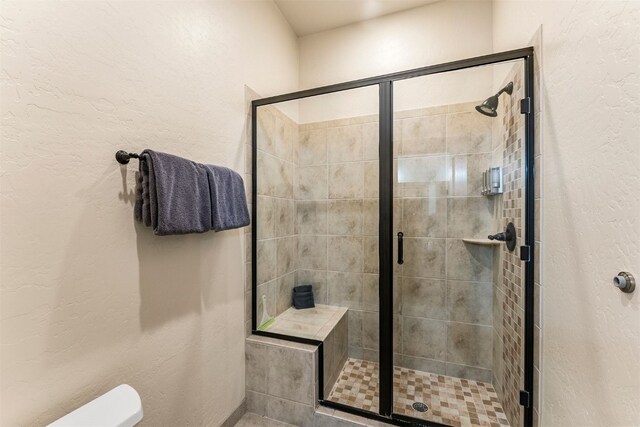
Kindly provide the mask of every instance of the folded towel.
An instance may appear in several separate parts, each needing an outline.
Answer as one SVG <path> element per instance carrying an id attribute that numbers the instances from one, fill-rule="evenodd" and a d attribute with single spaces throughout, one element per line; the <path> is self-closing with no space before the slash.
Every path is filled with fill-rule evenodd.
<path id="1" fill-rule="evenodd" d="M 143 196 L 143 174 L 139 171 L 136 175 L 135 201 L 134 208 L 134 216 L 137 221 L 142 222 L 143 210 L 143 205 L 144 201 Z M 139 169 L 141 169 L 143 161 L 141 157 L 140 162 Z"/>
<path id="2" fill-rule="evenodd" d="M 301 285 L 293 288 L 292 296 L 293 304 L 296 309 L 300 309 L 311 308 L 315 307 L 313 293 L 311 285 Z"/>
<path id="3" fill-rule="evenodd" d="M 246 226 L 250 223 L 243 180 L 236 172 L 223 167 L 201 164 L 169 154 L 145 150 L 140 155 L 139 174 L 136 185 L 136 198 L 134 211 L 135 219 L 153 228 L 156 235 L 164 235 L 194 233 L 200 233 L 212 230 L 219 231 Z"/>
<path id="4" fill-rule="evenodd" d="M 136 219 L 141 220 L 144 224 L 153 228 L 155 234 L 160 235 L 195 233 L 201 233 L 211 230 L 211 202 L 209 188 L 209 182 L 205 168 L 197 163 L 175 156 L 150 150 L 144 150 L 140 159 L 141 190 L 136 190 L 136 196 L 142 198 L 141 219 L 136 210 Z"/>
<path id="5" fill-rule="evenodd" d="M 145 226 L 149 227 L 152 225 L 151 202 L 150 182 L 152 178 L 151 169 L 151 161 L 148 154 L 143 154 L 140 166 L 140 173 L 142 177 L 142 186 L 141 190 L 142 198 L 142 221 Z M 153 191 L 154 203 L 155 206 L 155 188 Z"/>
<path id="6" fill-rule="evenodd" d="M 209 181 L 211 196 L 212 227 L 216 231 L 221 231 L 247 226 L 250 222 L 243 180 L 239 174 L 232 170 L 222 166 L 204 165 Z"/>
<path id="7" fill-rule="evenodd" d="M 136 197 L 134 209 L 135 219 L 144 223 L 145 226 L 151 226 L 151 213 L 149 187 L 149 167 L 150 161 L 148 155 L 144 154 L 140 158 L 139 170 L 136 185 Z"/>
<path id="8" fill-rule="evenodd" d="M 312 285 L 308 284 L 304 285 L 299 285 L 294 287 L 293 290 L 294 295 L 300 293 L 304 293 L 313 291 L 312 290 Z"/>

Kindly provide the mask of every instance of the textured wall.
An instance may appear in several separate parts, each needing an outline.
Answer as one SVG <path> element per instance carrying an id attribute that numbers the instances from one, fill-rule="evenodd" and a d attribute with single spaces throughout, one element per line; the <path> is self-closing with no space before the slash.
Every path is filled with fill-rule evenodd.
<path id="1" fill-rule="evenodd" d="M 133 184 L 137 161 L 121 168 L 112 157 L 118 148 L 139 151 L 147 147 L 244 170 L 245 83 L 266 96 L 297 88 L 297 41 L 272 2 L 96 2 L 3 2 L 2 7 L 1 288 L 2 344 L 0 425 L 43 425 L 121 383 L 129 383 L 141 393 L 146 425 L 219 425 L 244 398 L 243 293 L 243 230 L 161 238 L 133 223 Z"/>
<path id="2" fill-rule="evenodd" d="M 640 127 L 640 3 L 636 1 L 605 1 L 527 2 L 495 1 L 494 6 L 494 49 L 498 51 L 526 45 L 542 23 L 542 97 L 541 110 L 543 163 L 538 157 L 537 170 L 541 178 L 544 197 L 541 204 L 542 286 L 535 289 L 542 293 L 543 306 L 541 426 L 587 425 L 622 426 L 640 425 L 640 372 L 637 368 L 640 349 L 640 294 L 625 295 L 611 286 L 611 278 L 620 270 L 628 270 L 640 277 L 640 146 L 637 141 Z"/>
<path id="3" fill-rule="evenodd" d="M 300 38 L 300 83 L 302 88 L 314 87 L 414 68 L 491 53 L 492 49 L 491 1 L 464 1 L 448 0 L 323 32 Z M 492 71 L 489 67 L 483 70 L 475 70 L 473 80 L 460 73 L 436 75 L 421 80 L 421 90 L 407 93 L 398 99 L 394 106 L 398 111 L 463 102 L 473 99 L 483 99 L 488 90 L 479 82 L 486 82 L 489 88 L 492 78 Z M 329 101 L 331 108 L 317 102 L 301 103 L 300 114 L 301 122 L 321 121 L 353 116 L 354 108 L 365 114 L 377 114 L 377 92 L 371 95 L 367 93 L 344 93 L 344 97 L 335 96 Z"/>

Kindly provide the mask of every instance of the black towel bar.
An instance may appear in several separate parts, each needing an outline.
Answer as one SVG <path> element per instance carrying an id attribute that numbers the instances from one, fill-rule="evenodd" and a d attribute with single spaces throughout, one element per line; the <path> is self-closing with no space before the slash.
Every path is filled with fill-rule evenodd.
<path id="1" fill-rule="evenodd" d="M 121 164 L 125 165 L 129 163 L 130 159 L 133 158 L 139 159 L 140 157 L 138 154 L 134 153 L 127 153 L 129 152 L 123 150 L 119 150 L 118 152 L 117 150 L 115 157 L 117 161 Z"/>

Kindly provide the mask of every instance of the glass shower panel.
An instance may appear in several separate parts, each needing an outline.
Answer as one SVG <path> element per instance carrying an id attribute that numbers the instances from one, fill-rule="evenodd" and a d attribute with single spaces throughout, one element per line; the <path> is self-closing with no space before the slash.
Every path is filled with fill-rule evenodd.
<path id="1" fill-rule="evenodd" d="M 394 211 L 394 234 L 402 233 L 403 265 L 396 264 L 394 281 L 394 413 L 451 425 L 520 424 L 521 410 L 518 399 L 523 380 L 524 277 L 518 251 L 523 237 L 523 211 L 524 121 L 518 108 L 523 97 L 523 63 L 518 61 L 402 80 L 394 83 L 394 150 L 395 154 Z M 518 238 L 515 251 L 509 251 L 505 242 L 487 238 L 505 230 L 509 222 L 514 223 Z"/>
<path id="2" fill-rule="evenodd" d="M 323 342 L 323 399 L 377 413 L 378 330 L 378 226 L 379 148 L 378 85 L 258 107 L 257 162 L 257 247 L 256 326 L 258 330 Z M 310 286 L 316 307 L 300 309 L 293 307 L 292 292 L 299 286 Z M 368 381 L 362 382 L 362 371 L 369 372 Z"/>

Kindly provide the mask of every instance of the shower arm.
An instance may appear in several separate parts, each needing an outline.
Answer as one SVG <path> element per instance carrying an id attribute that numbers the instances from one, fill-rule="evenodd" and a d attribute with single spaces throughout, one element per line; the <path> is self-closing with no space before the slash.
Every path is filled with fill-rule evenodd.
<path id="1" fill-rule="evenodd" d="M 511 95 L 513 92 L 513 82 L 509 82 L 509 83 L 499 90 L 499 91 L 495 96 L 499 97 L 501 94 L 506 92 L 507 94 Z"/>

